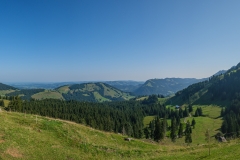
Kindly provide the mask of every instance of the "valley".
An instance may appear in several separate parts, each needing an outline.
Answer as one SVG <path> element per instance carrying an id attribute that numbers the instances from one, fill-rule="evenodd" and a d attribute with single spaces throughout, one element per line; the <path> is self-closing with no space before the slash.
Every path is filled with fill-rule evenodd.
<path id="1" fill-rule="evenodd" d="M 240 103 L 238 82 L 240 70 L 239 64 L 226 72 L 215 75 L 206 80 L 192 84 L 168 97 L 158 94 L 136 96 L 128 92 L 124 92 L 108 84 L 100 82 L 65 85 L 52 90 L 42 89 L 18 89 L 7 85 L 1 84 L 0 113 L 1 126 L 0 130 L 1 140 L 0 155 L 2 159 L 51 159 L 55 158 L 62 159 L 107 159 L 156 159 L 160 158 L 169 159 L 203 159 L 239 158 L 237 153 L 224 155 L 229 150 L 237 150 L 239 143 L 238 135 L 240 134 L 238 108 Z M 152 80 L 144 83 L 153 88 L 157 88 Z M 226 138 L 228 142 L 219 142 L 219 135 Z M 208 131 L 210 141 L 206 141 L 206 131 Z M 131 137 L 131 141 L 125 141 L 125 137 Z M 208 148 L 211 147 L 211 155 L 208 155 Z M 236 126 L 231 126 L 232 122 L 236 122 Z M 237 115 L 232 114 L 233 109 Z M 186 139 L 190 135 L 190 141 Z M 229 117 L 236 117 L 233 119 L 227 117 Z"/>
<path id="2" fill-rule="evenodd" d="M 240 11 L 240 1 L 213 1 L 205 0 L 201 1 L 157 0 L 148 1 L 144 0 L 34 0 L 6 0 L 0 2 L 0 38 L 0 68 L 0 160 L 240 160 L 240 44 L 240 23 L 239 19 Z"/>

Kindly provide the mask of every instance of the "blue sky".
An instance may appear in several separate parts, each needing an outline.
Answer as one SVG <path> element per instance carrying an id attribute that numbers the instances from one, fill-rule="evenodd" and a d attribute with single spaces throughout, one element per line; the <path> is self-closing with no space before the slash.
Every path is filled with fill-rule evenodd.
<path id="1" fill-rule="evenodd" d="M 34 0 L 1 0 L 0 5 L 0 49 L 1 63 L 0 82 L 41 82 L 113 80 L 137 80 L 142 81 L 153 78 L 179 77 L 198 78 L 208 77 L 220 70 L 227 69 L 240 62 L 240 1 L 204 0 L 199 1 L 187 0 L 152 0 L 148 1 L 144 0 Z"/>

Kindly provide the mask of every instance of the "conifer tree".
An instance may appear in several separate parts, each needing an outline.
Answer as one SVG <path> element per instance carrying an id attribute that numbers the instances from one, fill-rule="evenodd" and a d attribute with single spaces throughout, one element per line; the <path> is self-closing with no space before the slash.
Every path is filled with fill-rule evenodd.
<path id="1" fill-rule="evenodd" d="M 179 114 L 180 118 L 181 118 L 185 117 L 183 115 L 183 111 L 180 106 L 179 110 Z"/>
<path id="2" fill-rule="evenodd" d="M 198 117 L 199 115 L 199 109 L 197 108 L 195 112 L 195 117 Z"/>
<path id="3" fill-rule="evenodd" d="M 154 135 L 154 139 L 155 141 L 159 141 L 160 139 L 161 127 L 160 129 L 161 125 L 160 127 L 160 121 L 158 116 L 155 120 L 155 126 Z"/>
<path id="4" fill-rule="evenodd" d="M 195 127 L 196 122 L 194 118 L 192 120 L 192 125 L 194 129 Z"/>
<path id="5" fill-rule="evenodd" d="M 185 107 L 184 113 L 184 117 L 188 117 L 189 115 L 189 111 L 187 107 Z"/>
<path id="6" fill-rule="evenodd" d="M 180 123 L 179 130 L 178 131 L 178 135 L 180 139 L 183 135 L 183 125 L 184 124 Z"/>
<path id="7" fill-rule="evenodd" d="M 221 117 L 225 116 L 224 115 L 224 109 L 222 107 L 221 112 Z"/>
<path id="8" fill-rule="evenodd" d="M 148 128 L 146 126 L 144 129 L 145 138 L 148 139 L 149 139 L 150 134 Z"/>
<path id="9" fill-rule="evenodd" d="M 150 131 L 150 138 L 153 139 L 154 139 L 154 127 L 155 129 L 154 125 L 154 121 L 151 121 L 149 125 Z"/>
<path id="10" fill-rule="evenodd" d="M 189 112 L 192 112 L 193 110 L 193 109 L 192 105 L 189 105 Z"/>
<path id="11" fill-rule="evenodd" d="M 162 120 L 160 120 L 160 140 L 163 140 L 165 136 L 165 132 L 163 126 L 164 128 L 164 121 Z"/>
<path id="12" fill-rule="evenodd" d="M 176 119 L 176 126 L 178 127 L 180 124 L 180 120 L 181 122 L 179 115 Z"/>
<path id="13" fill-rule="evenodd" d="M 186 142 L 189 146 L 190 143 L 192 143 L 191 130 L 190 122 L 188 121 L 186 125 L 185 134 L 186 135 L 185 138 L 185 144 Z"/>
<path id="14" fill-rule="evenodd" d="M 163 128 L 162 126 L 163 133 L 164 138 L 165 137 L 167 130 L 168 126 L 167 119 L 165 117 L 163 120 Z"/>
<path id="15" fill-rule="evenodd" d="M 176 140 L 176 134 L 177 128 L 176 123 L 176 119 L 174 116 L 171 121 L 171 131 L 170 135 L 172 142 L 175 142 Z"/>

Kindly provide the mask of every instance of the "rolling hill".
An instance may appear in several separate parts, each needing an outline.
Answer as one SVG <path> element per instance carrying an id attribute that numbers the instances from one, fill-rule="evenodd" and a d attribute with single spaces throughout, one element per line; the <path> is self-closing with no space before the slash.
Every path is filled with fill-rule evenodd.
<path id="1" fill-rule="evenodd" d="M 16 88 L 2 83 L 0 83 L 0 96 L 2 96 L 15 91 L 18 90 Z"/>
<path id="2" fill-rule="evenodd" d="M 16 88 L 2 83 L 0 83 L 0 90 L 16 90 Z"/>
<path id="3" fill-rule="evenodd" d="M 0 95 L 13 96 L 19 96 L 24 100 L 30 100 L 31 98 L 38 99 L 44 99 L 49 98 L 67 100 L 87 101 L 94 102 L 116 101 L 127 100 L 128 100 L 135 97 L 129 93 L 125 92 L 122 91 L 114 87 L 107 84 L 100 82 L 96 82 L 98 83 L 89 83 L 75 84 L 62 86 L 55 89 L 50 90 L 42 89 L 17 89 L 8 85 L 0 84 L 1 89 L 3 90 L 0 90 Z"/>
<path id="4" fill-rule="evenodd" d="M 90 83 L 96 83 L 95 81 L 91 82 L 87 81 L 81 81 L 77 82 L 48 82 L 50 83 L 44 82 L 40 83 L 42 82 L 35 83 L 37 82 L 18 82 L 20 83 L 14 82 L 15 83 L 11 82 L 7 83 L 9 85 L 19 89 L 47 89 L 49 90 L 57 88 L 62 86 L 69 85 L 77 84 Z M 141 81 L 134 81 L 128 80 L 124 81 L 125 80 L 121 81 L 102 81 L 100 82 L 108 84 L 110 85 L 125 92 L 131 92 L 138 88 L 139 87 L 145 82 Z"/>
<path id="5" fill-rule="evenodd" d="M 114 101 L 119 100 L 128 100 L 134 97 L 129 93 L 124 92 L 116 88 L 104 83 L 99 82 L 97 83 L 90 83 L 78 84 L 67 86 L 60 87 L 56 89 L 59 93 L 61 93 L 64 99 L 67 100 L 89 101 L 94 102 Z"/>
<path id="6" fill-rule="evenodd" d="M 13 92 L 6 94 L 6 96 L 20 96 L 23 100 L 27 100 L 31 99 L 33 95 L 39 93 L 39 92 L 43 92 L 45 90 L 43 89 L 23 89 L 21 90 L 16 90 Z"/>
<path id="7" fill-rule="evenodd" d="M 122 91 L 127 92 L 133 92 L 144 84 L 144 82 L 138 81 L 105 81 L 107 82 L 103 82 L 110 85 Z"/>
<path id="8" fill-rule="evenodd" d="M 186 78 L 167 78 L 163 79 L 152 79 L 148 80 L 140 87 L 133 92 L 136 95 L 150 95 L 154 94 L 169 95 L 174 93 L 189 86 L 189 85 L 202 81 L 204 81 L 204 79 Z"/>

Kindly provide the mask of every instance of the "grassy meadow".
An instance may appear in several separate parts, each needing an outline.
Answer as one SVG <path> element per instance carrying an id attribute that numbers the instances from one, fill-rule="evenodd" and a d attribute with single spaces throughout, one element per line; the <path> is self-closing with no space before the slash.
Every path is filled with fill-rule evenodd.
<path id="1" fill-rule="evenodd" d="M 221 123 L 221 119 L 216 119 L 208 117 L 199 117 L 195 118 L 197 123 L 192 135 L 193 139 L 193 143 L 188 146 L 184 142 L 184 138 L 178 139 L 176 143 L 173 143 L 167 138 L 163 141 L 159 143 L 144 139 L 133 139 L 131 142 L 125 141 L 123 135 L 107 132 L 99 131 L 83 125 L 61 120 L 20 113 L 10 112 L 6 112 L 2 110 L 0 113 L 0 159 L 8 160 L 15 159 L 57 159 L 61 160 L 100 159 L 161 159 L 172 160 L 177 159 L 181 160 L 192 159 L 239 159 L 240 140 L 233 140 L 226 143 L 219 143 L 212 139 L 211 142 L 211 155 L 208 157 L 208 149 L 204 137 L 205 130 L 209 128 L 211 129 L 211 134 L 218 129 Z M 203 111 L 207 113 L 207 108 Z M 146 117 L 150 119 L 152 117 Z"/>
<path id="2" fill-rule="evenodd" d="M 64 99 L 61 93 L 57 92 L 58 91 L 45 90 L 44 92 L 40 92 L 36 94 L 32 95 L 32 98 L 37 99 L 51 99 L 49 98 L 56 99 Z"/>
<path id="3" fill-rule="evenodd" d="M 196 123 L 195 127 L 196 128 L 192 129 L 192 140 L 193 140 L 192 144 L 198 145 L 200 144 L 204 144 L 206 143 L 205 138 L 205 131 L 209 129 L 211 137 L 211 141 L 214 143 L 215 143 L 215 139 L 213 136 L 217 133 L 221 126 L 222 122 L 222 118 L 219 118 L 221 110 L 221 107 L 216 106 L 212 105 L 207 106 L 201 106 L 197 105 L 199 106 L 193 106 L 193 111 L 190 115 L 194 115 L 195 111 L 197 108 L 198 107 L 202 107 L 203 112 L 204 116 L 203 117 L 193 117 L 193 116 L 181 119 L 182 122 L 187 122 L 188 120 L 191 122 L 193 118 L 195 119 Z M 146 116 L 143 122 L 145 127 L 156 117 L 154 116 Z M 185 141 L 184 137 L 182 138 L 177 139 L 176 144 L 180 144 L 179 145 L 186 143 L 183 141 Z M 168 123 L 169 127 L 171 125 L 171 121 L 169 120 L 168 119 Z M 170 142 L 170 140 L 168 139 L 164 140 L 167 141 L 164 143 Z M 171 133 L 169 132 L 166 134 L 168 135 Z M 173 106 L 169 106 L 169 107 L 174 108 Z"/>

